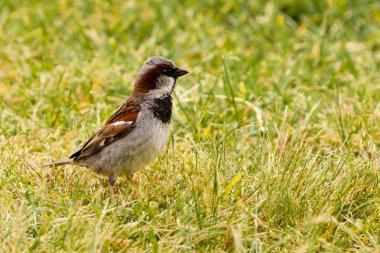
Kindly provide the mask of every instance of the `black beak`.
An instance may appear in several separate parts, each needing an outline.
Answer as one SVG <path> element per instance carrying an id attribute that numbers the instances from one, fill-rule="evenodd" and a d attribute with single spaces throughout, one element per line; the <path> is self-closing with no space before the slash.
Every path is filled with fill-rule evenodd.
<path id="1" fill-rule="evenodd" d="M 176 78 L 182 76 L 190 72 L 188 72 L 188 71 L 182 68 L 180 68 L 178 67 L 173 74 L 174 75 L 172 76 Z"/>

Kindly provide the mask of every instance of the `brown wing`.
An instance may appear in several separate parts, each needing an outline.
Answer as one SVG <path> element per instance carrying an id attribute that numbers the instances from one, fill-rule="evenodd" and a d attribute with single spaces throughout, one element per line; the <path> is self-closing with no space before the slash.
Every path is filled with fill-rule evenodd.
<path id="1" fill-rule="evenodd" d="M 135 121 L 140 110 L 141 109 L 139 105 L 137 100 L 133 97 L 131 97 L 122 104 L 111 116 L 106 123 L 106 125 L 114 123 L 118 121 Z"/>
<path id="2" fill-rule="evenodd" d="M 139 112 L 140 111 L 140 107 L 137 102 L 134 98 L 130 98 L 121 105 L 117 111 L 116 110 L 107 122 L 105 126 L 101 129 L 86 142 L 81 149 L 76 152 L 69 157 L 77 160 L 96 154 L 109 144 L 125 136 L 135 127 L 135 123 Z"/>

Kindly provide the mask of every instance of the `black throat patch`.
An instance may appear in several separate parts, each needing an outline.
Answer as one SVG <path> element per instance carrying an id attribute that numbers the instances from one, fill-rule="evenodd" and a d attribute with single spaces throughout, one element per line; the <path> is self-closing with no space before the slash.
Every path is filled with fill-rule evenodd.
<path id="1" fill-rule="evenodd" d="M 163 98 L 158 98 L 154 99 L 154 100 L 150 109 L 151 109 L 155 117 L 161 121 L 165 124 L 170 122 L 172 113 L 172 100 L 171 96 L 167 96 Z"/>

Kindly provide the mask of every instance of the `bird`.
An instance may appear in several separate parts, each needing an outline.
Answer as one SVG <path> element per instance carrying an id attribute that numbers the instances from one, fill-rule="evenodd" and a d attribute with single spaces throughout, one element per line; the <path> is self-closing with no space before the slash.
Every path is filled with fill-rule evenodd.
<path id="1" fill-rule="evenodd" d="M 123 176 L 130 178 L 135 172 L 144 168 L 153 161 L 154 161 L 166 144 L 170 131 L 170 126 L 173 105 L 172 98 L 172 94 L 178 78 L 189 73 L 186 69 L 177 66 L 170 60 L 160 56 L 154 56 L 145 61 L 136 78 L 131 96 L 122 103 L 116 111 L 112 114 L 103 127 L 84 143 L 82 147 L 67 159 L 47 164 L 44 167 L 49 167 L 65 165 L 75 165 L 88 168 L 98 174 L 108 177 L 108 182 L 110 189 L 111 196 L 114 196 L 114 186 L 118 177 Z"/>

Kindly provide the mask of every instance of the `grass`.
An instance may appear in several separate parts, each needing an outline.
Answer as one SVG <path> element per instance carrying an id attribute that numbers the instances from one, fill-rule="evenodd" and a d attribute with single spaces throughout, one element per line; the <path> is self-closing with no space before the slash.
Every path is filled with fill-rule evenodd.
<path id="1" fill-rule="evenodd" d="M 380 252 L 380 190 L 379 185 L 380 105 L 380 3 L 374 0 L 354 1 L 347 0 L 315 1 L 232 1 L 210 0 L 197 3 L 193 1 L 38 1 L 2 0 L 0 4 L 0 228 L 0 248 L 8 252 L 106 251 L 191 252 L 340 252 L 345 251 Z M 83 168 L 71 167 L 44 169 L 41 164 L 69 156 L 94 132 L 130 93 L 133 80 L 143 61 L 151 55 L 164 55 L 192 72 L 178 82 L 174 96 L 175 106 L 171 137 L 166 149 L 154 164 L 135 175 L 132 183 L 122 179 L 118 180 L 116 201 L 110 200 L 104 179 Z"/>

